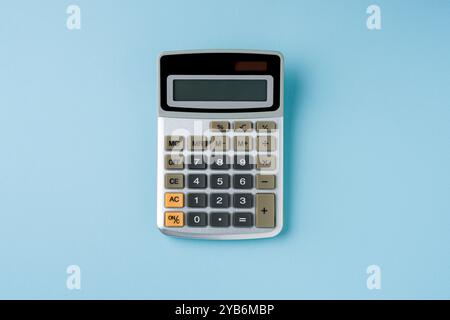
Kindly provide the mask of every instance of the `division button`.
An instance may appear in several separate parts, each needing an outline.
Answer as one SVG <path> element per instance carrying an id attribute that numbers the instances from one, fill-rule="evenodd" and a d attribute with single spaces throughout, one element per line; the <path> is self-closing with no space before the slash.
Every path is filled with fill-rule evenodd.
<path id="1" fill-rule="evenodd" d="M 257 139 L 257 151 L 260 152 L 270 152 L 275 150 L 276 148 L 276 138 L 273 136 L 269 136 L 271 135 L 267 136 L 258 136 Z"/>
<path id="2" fill-rule="evenodd" d="M 275 227 L 275 194 L 271 193 L 260 193 L 256 195 L 256 227 L 261 228 L 271 228 Z"/>

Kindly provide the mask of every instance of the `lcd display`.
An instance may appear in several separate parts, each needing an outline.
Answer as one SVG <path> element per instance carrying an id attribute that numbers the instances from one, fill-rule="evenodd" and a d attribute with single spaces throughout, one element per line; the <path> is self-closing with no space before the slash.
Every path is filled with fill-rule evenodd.
<path id="1" fill-rule="evenodd" d="M 267 100 L 267 80 L 263 79 L 250 79 L 246 80 L 242 79 L 173 79 L 173 101 L 214 101 L 218 102 L 223 101 L 252 101 L 259 102 Z"/>

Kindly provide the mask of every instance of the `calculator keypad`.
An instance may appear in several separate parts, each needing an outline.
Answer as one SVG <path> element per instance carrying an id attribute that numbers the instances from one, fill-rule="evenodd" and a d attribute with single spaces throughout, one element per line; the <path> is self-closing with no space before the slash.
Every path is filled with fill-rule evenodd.
<path id="1" fill-rule="evenodd" d="M 166 191 L 164 195 L 164 226 L 171 228 L 191 227 L 196 228 L 275 228 L 276 207 L 277 155 L 278 143 L 276 134 L 277 124 L 273 121 L 246 121 L 210 121 L 208 127 L 210 134 L 167 135 L 164 139 L 164 187 Z"/>

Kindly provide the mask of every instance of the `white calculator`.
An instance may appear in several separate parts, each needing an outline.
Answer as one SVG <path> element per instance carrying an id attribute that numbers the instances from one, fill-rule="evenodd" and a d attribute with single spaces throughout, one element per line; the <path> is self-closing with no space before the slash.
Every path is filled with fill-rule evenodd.
<path id="1" fill-rule="evenodd" d="M 273 237 L 281 232 L 283 224 L 283 56 L 278 52 L 268 51 L 224 50 L 169 51 L 161 54 L 158 63 L 158 96 L 157 205 L 157 225 L 163 234 L 186 238 L 215 239 L 244 239 Z"/>

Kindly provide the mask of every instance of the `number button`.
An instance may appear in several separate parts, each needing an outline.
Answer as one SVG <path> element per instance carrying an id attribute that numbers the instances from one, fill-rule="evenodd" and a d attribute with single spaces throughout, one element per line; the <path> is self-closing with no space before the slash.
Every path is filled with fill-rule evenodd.
<path id="1" fill-rule="evenodd" d="M 254 158 L 248 155 L 235 155 L 234 157 L 234 161 L 233 168 L 237 170 L 252 170 L 254 167 Z"/>
<path id="2" fill-rule="evenodd" d="M 249 189 L 253 188 L 253 176 L 249 174 L 237 174 L 233 176 L 233 187 L 236 189 Z"/>
<path id="3" fill-rule="evenodd" d="M 188 168 L 192 170 L 203 170 L 207 167 L 205 159 L 206 156 L 200 154 L 198 155 L 191 155 L 190 159 L 190 163 L 188 164 Z"/>
<path id="4" fill-rule="evenodd" d="M 197 188 L 206 188 L 207 186 L 207 178 L 206 174 L 189 174 L 188 177 L 188 188 L 196 189 Z"/>
<path id="5" fill-rule="evenodd" d="M 230 188 L 230 175 L 226 174 L 213 174 L 210 176 L 210 180 L 211 188 L 214 189 L 226 189 Z"/>
<path id="6" fill-rule="evenodd" d="M 226 193 L 213 193 L 212 195 L 211 193 L 210 206 L 213 208 L 229 208 L 230 206 L 230 195 Z"/>
<path id="7" fill-rule="evenodd" d="M 229 157 L 225 155 L 212 155 L 211 158 L 211 163 L 210 168 L 214 170 L 226 170 L 230 169 Z"/>
<path id="8" fill-rule="evenodd" d="M 188 214 L 187 221 L 187 225 L 191 227 L 203 227 L 207 226 L 207 214 L 204 212 L 189 212 Z"/>
<path id="9" fill-rule="evenodd" d="M 235 208 L 252 208 L 253 206 L 253 194 L 243 193 L 239 194 L 234 194 L 233 197 L 233 204 Z"/>
<path id="10" fill-rule="evenodd" d="M 195 208 L 203 208 L 207 207 L 207 194 L 203 193 L 191 193 L 187 195 L 187 203 L 188 207 Z"/>
<path id="11" fill-rule="evenodd" d="M 212 212 L 210 216 L 210 225 L 213 227 L 229 227 L 230 225 L 230 214 L 225 212 Z"/>

